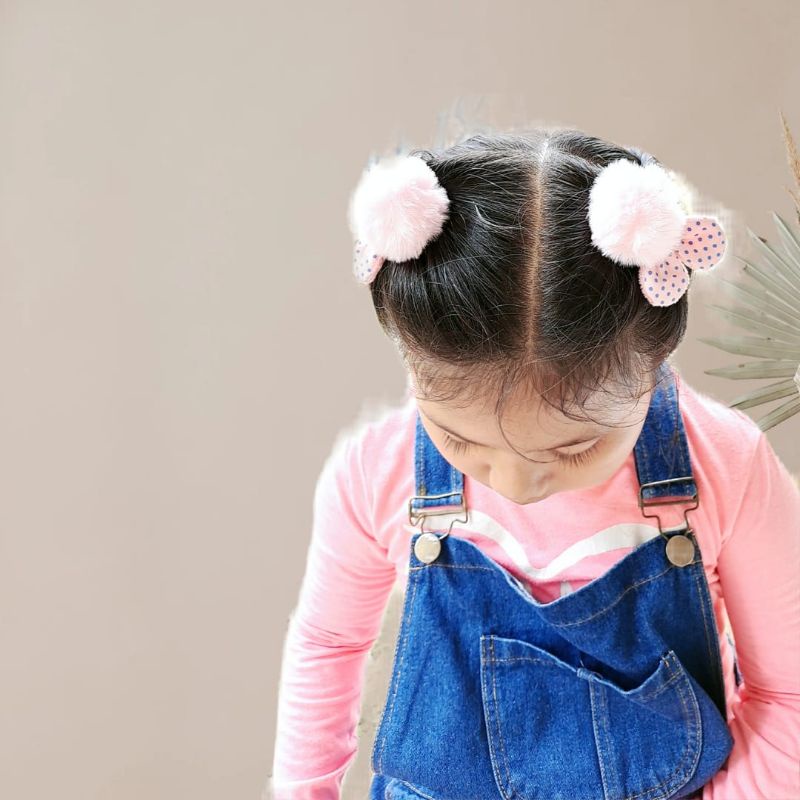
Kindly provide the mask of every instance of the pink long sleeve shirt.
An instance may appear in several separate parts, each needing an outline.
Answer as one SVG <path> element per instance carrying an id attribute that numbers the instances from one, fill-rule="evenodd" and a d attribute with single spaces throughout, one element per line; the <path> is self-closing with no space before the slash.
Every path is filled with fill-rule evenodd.
<path id="1" fill-rule="evenodd" d="M 727 764 L 703 788 L 702 800 L 800 800 L 800 489 L 751 417 L 693 389 L 674 368 L 700 506 L 688 513 L 701 549 L 716 618 L 725 682 L 728 723 L 735 742 Z M 367 655 L 379 632 L 393 582 L 405 587 L 411 532 L 407 515 L 408 500 L 414 492 L 413 450 L 416 401 L 409 395 L 405 401 L 342 433 L 321 470 L 314 495 L 312 532 L 304 578 L 284 643 L 274 758 L 267 788 L 275 800 L 340 800 L 343 776 L 354 761 Z M 528 585 L 534 597 L 546 603 L 595 579 L 652 534 L 655 520 L 644 518 L 637 504 L 638 483 L 633 450 L 621 468 L 604 483 L 586 489 L 557 493 L 535 504 L 518 505 L 464 474 L 464 490 L 471 518 L 468 524 L 456 522 L 450 534 L 467 538 Z M 683 523 L 683 505 L 657 507 L 664 529 Z M 733 634 L 742 682 L 737 688 L 726 614 Z"/>

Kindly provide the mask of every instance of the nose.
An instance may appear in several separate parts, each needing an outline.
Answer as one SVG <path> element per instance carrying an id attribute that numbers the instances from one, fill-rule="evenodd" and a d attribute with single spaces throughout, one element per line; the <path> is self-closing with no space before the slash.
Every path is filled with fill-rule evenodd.
<path id="1" fill-rule="evenodd" d="M 490 484 L 491 488 L 516 503 L 528 503 L 547 494 L 548 489 L 549 477 L 546 473 L 539 472 L 532 475 L 528 468 L 522 469 L 511 466 L 492 468 L 490 476 Z"/>

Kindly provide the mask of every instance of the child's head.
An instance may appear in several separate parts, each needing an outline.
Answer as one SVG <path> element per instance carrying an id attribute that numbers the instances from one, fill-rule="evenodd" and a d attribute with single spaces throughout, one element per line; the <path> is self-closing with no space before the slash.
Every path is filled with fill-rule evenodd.
<path id="1" fill-rule="evenodd" d="M 687 296 L 660 308 L 646 299 L 636 270 L 625 269 L 594 246 L 587 216 L 592 185 L 602 168 L 622 158 L 643 166 L 659 163 L 653 156 L 569 129 L 539 129 L 517 133 L 480 133 L 439 151 L 413 150 L 430 168 L 448 200 L 446 222 L 418 256 L 401 261 L 384 260 L 369 286 L 379 323 L 396 344 L 410 376 L 426 430 L 455 466 L 517 502 L 530 502 L 556 492 L 598 484 L 612 475 L 631 451 L 643 424 L 658 367 L 679 345 L 687 327 Z M 448 440 L 445 428 L 472 442 L 467 448 Z M 572 439 L 590 440 L 551 452 L 550 448 Z"/>

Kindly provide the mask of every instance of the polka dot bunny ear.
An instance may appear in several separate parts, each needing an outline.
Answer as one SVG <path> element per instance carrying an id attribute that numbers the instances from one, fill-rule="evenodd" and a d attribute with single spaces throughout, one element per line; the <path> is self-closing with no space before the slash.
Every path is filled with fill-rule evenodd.
<path id="1" fill-rule="evenodd" d="M 684 226 L 679 246 L 673 250 L 667 258 L 653 267 L 639 266 L 639 285 L 644 295 L 652 305 L 670 305 L 678 301 L 688 288 L 689 280 L 688 269 L 699 270 L 709 270 L 721 262 L 726 250 L 726 237 L 718 220 L 710 216 L 693 216 L 688 219 Z"/>
<path id="2" fill-rule="evenodd" d="M 351 197 L 348 209 L 348 221 L 355 240 L 353 264 L 353 273 L 360 282 L 370 284 L 386 259 L 401 262 L 418 257 L 428 243 L 440 233 L 448 216 L 449 198 L 432 168 L 421 157 L 400 155 L 374 163 L 365 170 Z"/>
<path id="3" fill-rule="evenodd" d="M 627 159 L 619 159 L 610 163 L 598 173 L 590 190 L 588 217 L 593 243 L 603 254 L 622 265 L 639 267 L 639 286 L 650 305 L 665 306 L 676 303 L 689 287 L 689 269 L 710 269 L 722 260 L 726 246 L 726 238 L 719 221 L 715 217 L 702 215 L 687 215 L 681 199 L 679 186 L 661 165 L 653 162 L 643 166 Z"/>

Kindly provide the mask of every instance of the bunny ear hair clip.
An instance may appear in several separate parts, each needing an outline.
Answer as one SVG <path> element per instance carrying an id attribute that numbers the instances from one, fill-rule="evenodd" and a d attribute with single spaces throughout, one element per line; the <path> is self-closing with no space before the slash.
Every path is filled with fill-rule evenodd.
<path id="1" fill-rule="evenodd" d="M 640 289 L 652 306 L 674 305 L 688 289 L 689 270 L 709 270 L 722 261 L 726 248 L 726 235 L 718 219 L 712 216 L 687 214 L 681 202 L 679 187 L 666 170 L 654 162 L 642 166 L 627 159 L 619 159 L 610 163 L 598 173 L 590 190 L 588 217 L 593 244 L 607 257 L 625 266 L 637 266 Z"/>
<path id="2" fill-rule="evenodd" d="M 418 257 L 428 243 L 440 233 L 448 216 L 449 199 L 445 190 L 439 184 L 435 173 L 425 161 L 417 156 L 399 155 L 372 164 L 364 171 L 356 188 L 351 197 L 348 209 L 348 220 L 355 242 L 353 269 L 355 277 L 362 283 L 370 284 L 386 259 L 401 262 Z"/>

